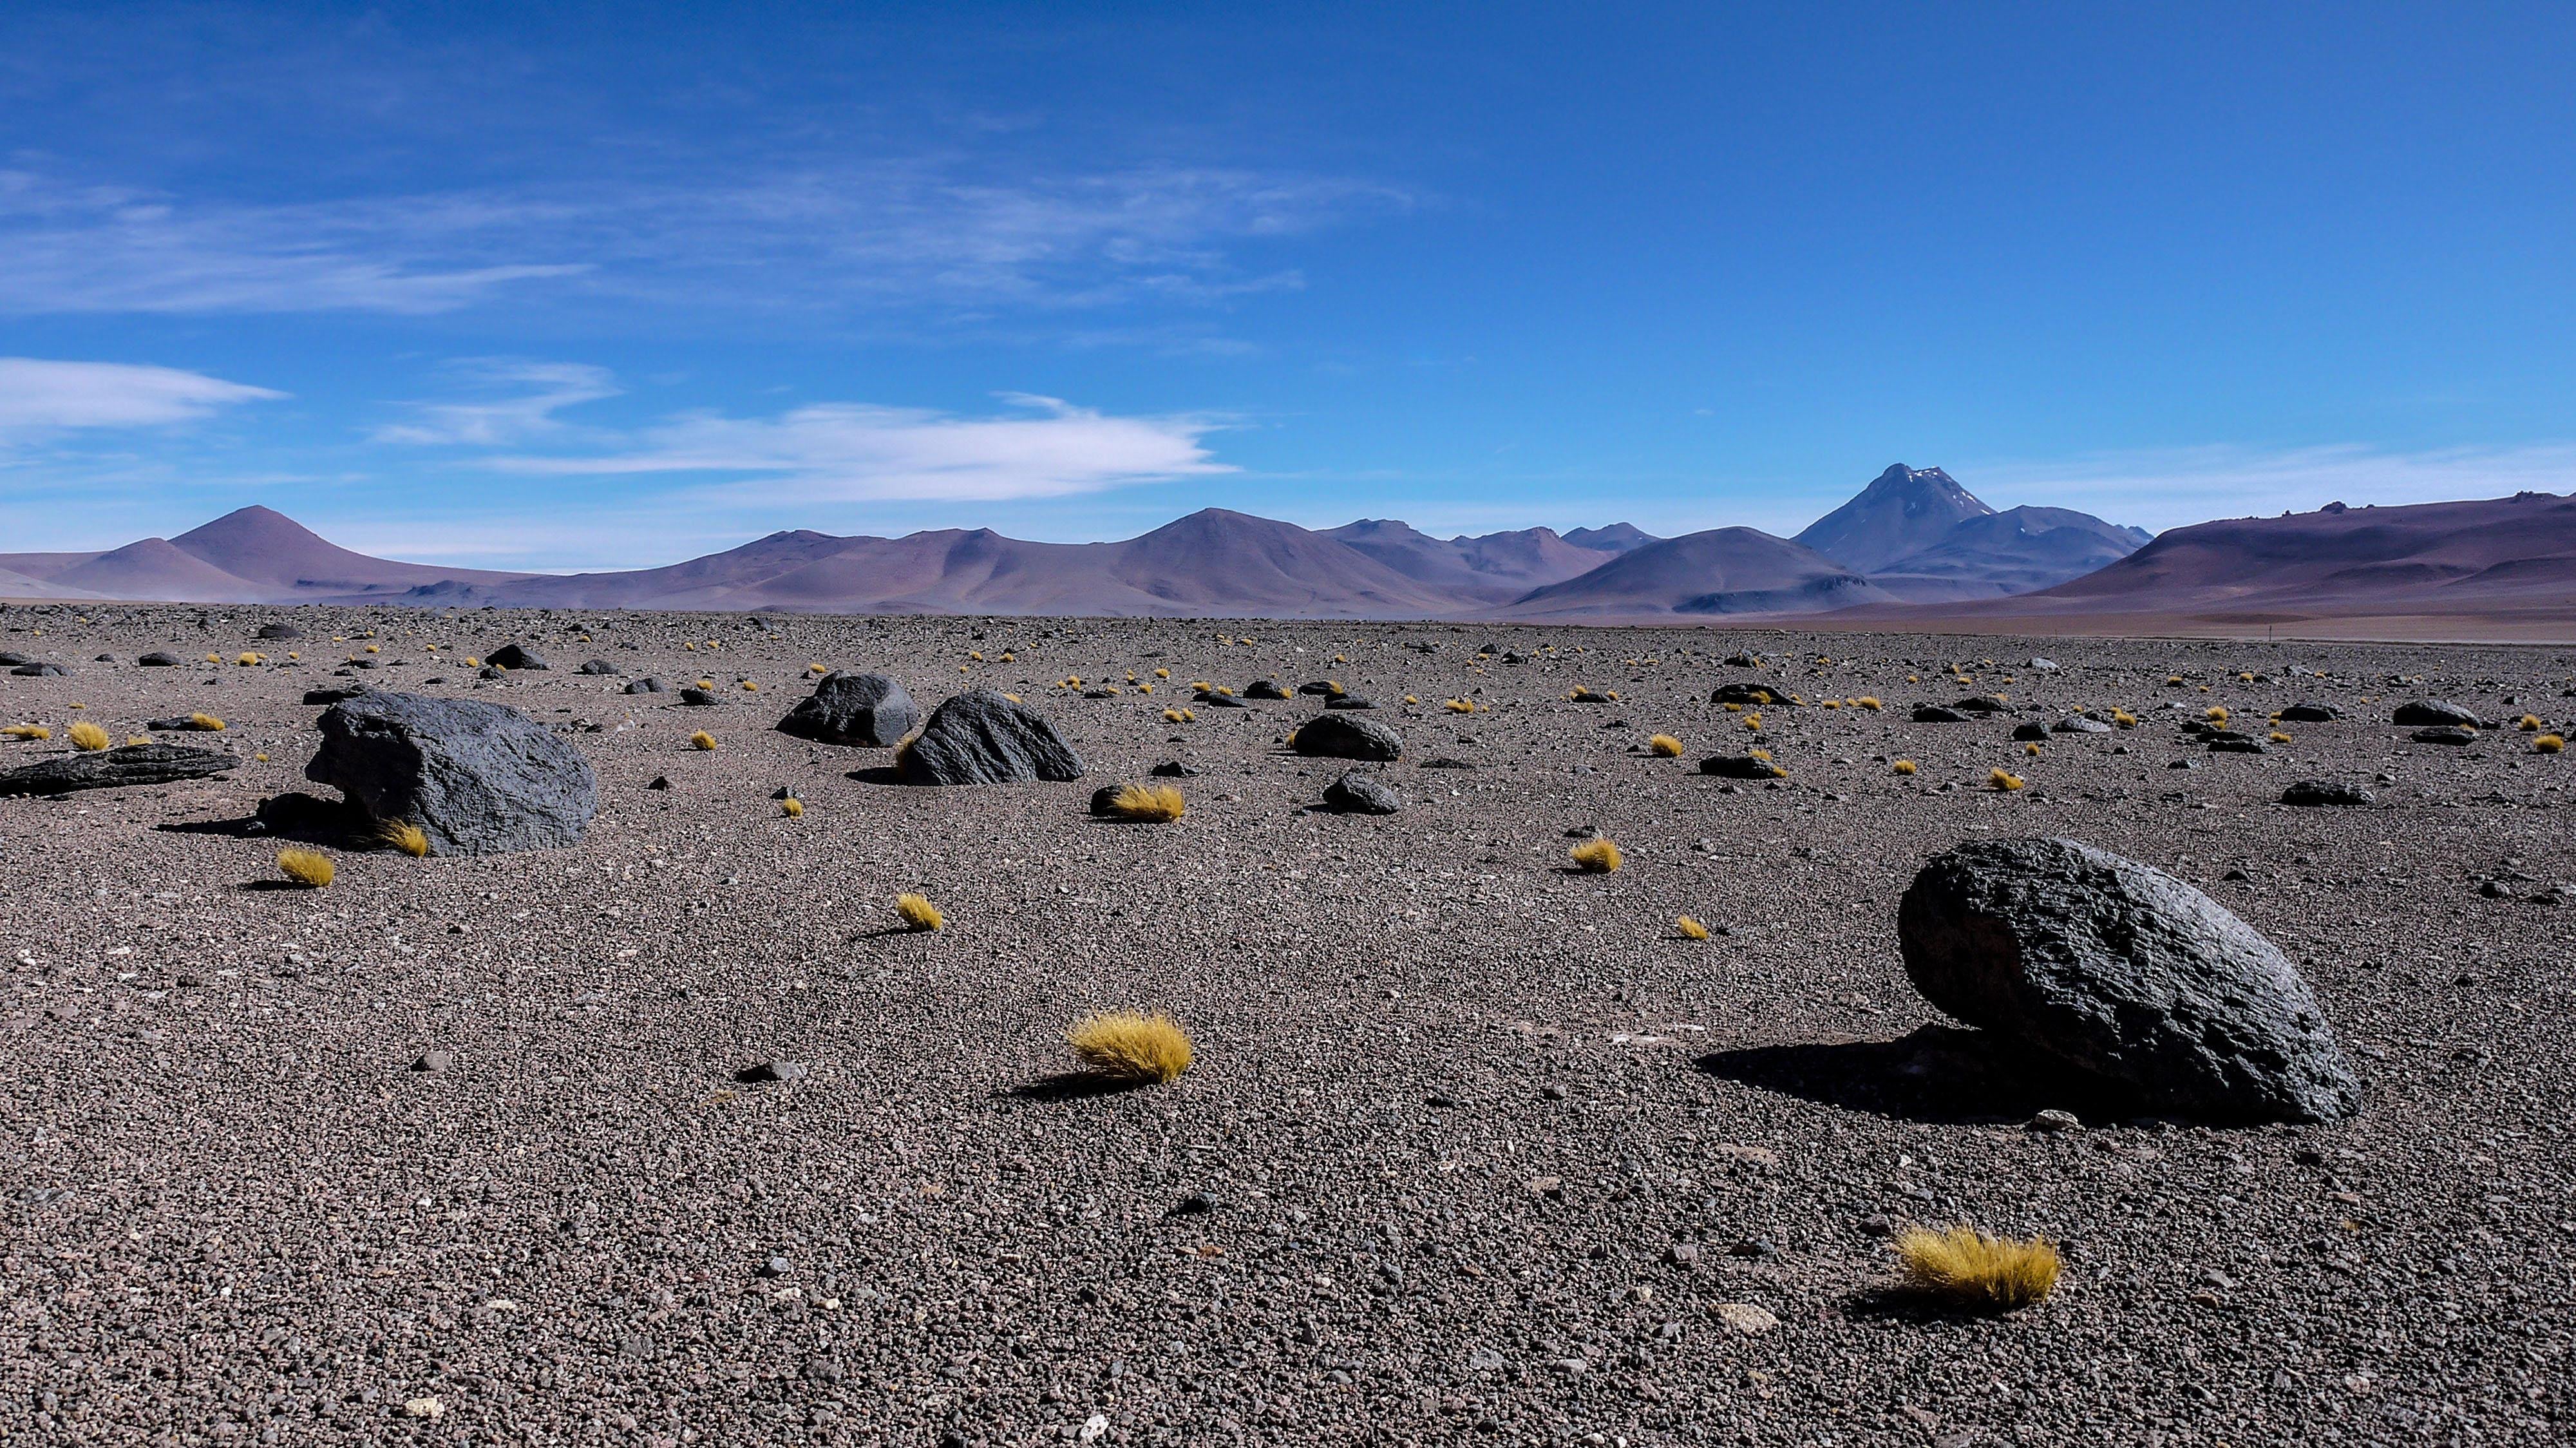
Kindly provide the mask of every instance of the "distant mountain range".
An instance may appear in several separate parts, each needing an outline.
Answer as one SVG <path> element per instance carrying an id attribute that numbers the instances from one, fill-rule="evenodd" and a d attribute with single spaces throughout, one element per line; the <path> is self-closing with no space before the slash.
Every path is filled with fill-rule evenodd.
<path id="1" fill-rule="evenodd" d="M 247 507 L 171 539 L 148 538 L 100 553 L 0 554 L 0 598 L 786 611 L 1637 621 L 1838 613 L 1837 623 L 1901 626 L 2154 628 L 2174 619 L 2233 625 L 2317 618 L 2506 616 L 2576 620 L 2576 499 L 2529 493 L 2503 499 L 2222 520 L 2151 536 L 2067 509 L 1990 509 L 1942 471 L 1898 465 L 1791 540 L 1740 527 L 1658 539 L 1626 524 L 1560 533 L 1545 528 L 1438 539 L 1395 520 L 1363 520 L 1321 532 L 1224 510 L 1204 510 L 1130 540 L 1084 544 L 1027 543 L 984 530 L 942 530 L 889 539 L 790 531 L 661 568 L 568 576 L 388 562 L 335 546 L 272 509 Z"/>

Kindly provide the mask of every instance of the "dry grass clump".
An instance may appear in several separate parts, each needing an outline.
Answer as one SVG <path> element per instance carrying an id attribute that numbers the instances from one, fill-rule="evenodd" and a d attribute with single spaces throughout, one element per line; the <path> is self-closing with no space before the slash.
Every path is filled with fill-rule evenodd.
<path id="1" fill-rule="evenodd" d="M 2553 754 L 2560 752 L 2564 749 L 2564 740 L 2558 733 L 2548 733 L 2537 736 L 2533 741 L 2534 752 Z"/>
<path id="2" fill-rule="evenodd" d="M 1851 701 L 1852 706 L 1875 712 L 1883 710 L 1884 706 L 1882 700 L 1874 696 L 1862 696 Z"/>
<path id="3" fill-rule="evenodd" d="M 427 857 L 430 850 L 430 842 L 422 826 L 403 820 L 386 820 L 378 826 L 376 837 L 382 843 L 404 854 L 417 858 Z"/>
<path id="4" fill-rule="evenodd" d="M 71 724 L 67 731 L 67 740 L 75 750 L 95 752 L 108 749 L 113 741 L 105 730 L 97 724 L 84 720 Z"/>
<path id="5" fill-rule="evenodd" d="M 2124 709 L 2113 708 L 2111 722 L 2118 728 L 2133 728 L 2137 726 L 2138 722 L 2137 716 Z"/>
<path id="6" fill-rule="evenodd" d="M 1683 742 L 1675 736 L 1660 733 L 1649 737 L 1648 750 L 1655 755 L 1662 757 L 1679 757 L 1684 751 Z"/>
<path id="7" fill-rule="evenodd" d="M 1572 847 L 1569 852 L 1570 857 L 1584 873 L 1608 873 L 1617 871 L 1623 863 L 1623 856 L 1618 846 L 1608 838 L 1595 836 Z"/>
<path id="8" fill-rule="evenodd" d="M 1446 699 L 1443 706 L 1447 711 L 1460 714 L 1475 712 L 1477 707 L 1472 701 L 1462 697 Z"/>
<path id="9" fill-rule="evenodd" d="M 2042 752 L 2042 745 L 2036 741 L 2030 741 L 2024 743 L 2024 751 L 2027 756 L 2039 756 Z"/>
<path id="10" fill-rule="evenodd" d="M 1938 1231 L 1914 1226 L 1900 1235 L 1895 1242 L 1907 1286 L 1915 1292 L 1973 1311 L 2008 1312 L 2037 1303 L 2048 1295 L 2060 1275 L 2061 1263 L 2055 1246 L 2044 1239 L 1995 1238 L 1962 1224 Z"/>
<path id="11" fill-rule="evenodd" d="M 32 724 L 16 724 L 0 730 L 0 735 L 23 740 L 49 740 L 53 736 L 49 727 Z"/>
<path id="12" fill-rule="evenodd" d="M 1145 822 L 1166 823 L 1182 818 L 1186 809 L 1183 795 L 1176 786 L 1125 783 L 1108 802 L 1108 812 L 1116 818 Z"/>
<path id="13" fill-rule="evenodd" d="M 2213 705 L 2204 711 L 2204 717 L 2211 723 L 2224 726 L 2230 717 L 2229 712 L 2224 706 L 2217 706 Z"/>
<path id="14" fill-rule="evenodd" d="M 1692 940 L 1706 940 L 1711 938 L 1711 932 L 1704 924 L 1687 915 L 1681 915 L 1675 921 L 1675 929 L 1684 938 Z"/>
<path id="15" fill-rule="evenodd" d="M 742 688 L 748 692 L 758 692 L 760 687 L 757 681 L 746 679 L 741 681 Z"/>
<path id="16" fill-rule="evenodd" d="M 2293 737 L 2285 732 L 2274 730 L 2268 736 L 2268 742 L 2278 744 L 2289 744 L 2293 742 Z"/>
<path id="17" fill-rule="evenodd" d="M 688 742 L 695 748 L 702 751 L 711 751 L 717 748 L 717 742 L 712 735 L 704 731 L 698 731 L 691 735 Z"/>
<path id="18" fill-rule="evenodd" d="M 1767 762 L 1774 758 L 1766 749 L 1755 747 L 1747 750 L 1746 757 L 1762 760 Z"/>
<path id="19" fill-rule="evenodd" d="M 1912 776 L 1918 774 L 1918 767 L 1915 762 L 1909 759 L 1898 759 L 1892 763 L 1892 770 L 1897 774 L 1905 776 Z"/>
<path id="20" fill-rule="evenodd" d="M 218 732 L 226 729 L 226 722 L 219 717 L 200 712 L 189 715 L 189 724 L 192 729 Z"/>
<path id="21" fill-rule="evenodd" d="M 1111 1080 L 1138 1084 L 1167 1083 L 1180 1077 L 1193 1061 L 1192 1045 L 1185 1031 L 1165 1013 L 1114 1012 L 1090 1015 L 1075 1023 L 1066 1033 L 1066 1041 L 1089 1072 Z"/>
<path id="22" fill-rule="evenodd" d="M 262 656 L 255 652 L 245 651 L 238 655 L 235 660 L 236 665 L 246 667 L 255 666 L 263 662 Z"/>
<path id="23" fill-rule="evenodd" d="M 277 868 L 291 881 L 308 888 L 323 888 L 333 883 L 336 873 L 332 860 L 320 851 L 299 847 L 289 847 L 280 851 L 276 859 Z"/>
<path id="24" fill-rule="evenodd" d="M 1991 788 L 2004 792 L 2016 791 L 2024 787 L 2026 781 L 2021 777 L 1997 766 L 1991 771 L 1988 782 Z"/>
<path id="25" fill-rule="evenodd" d="M 2531 714 L 2524 714 L 2517 722 L 2517 727 L 2524 732 L 2539 732 L 2543 726 L 2543 722 L 2538 716 Z"/>
<path id="26" fill-rule="evenodd" d="M 894 903 L 896 912 L 908 929 L 918 932 L 936 931 L 944 927 L 944 917 L 939 909 L 924 895 L 914 892 L 904 892 L 897 896 Z"/>
<path id="27" fill-rule="evenodd" d="M 781 801 L 781 810 L 784 817 L 791 818 L 801 818 L 804 812 L 804 807 L 801 800 L 791 797 Z"/>
<path id="28" fill-rule="evenodd" d="M 148 745 L 154 742 L 147 734 L 137 734 L 128 738 L 125 742 L 129 746 L 139 746 Z"/>

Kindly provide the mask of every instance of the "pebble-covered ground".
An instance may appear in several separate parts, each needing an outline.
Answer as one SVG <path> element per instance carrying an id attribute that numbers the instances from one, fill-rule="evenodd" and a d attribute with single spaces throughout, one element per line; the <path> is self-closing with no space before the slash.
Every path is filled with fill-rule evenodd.
<path id="1" fill-rule="evenodd" d="M 65 724 L 215 713 L 245 764 L 226 781 L 1 801 L 0 1440 L 74 1443 L 1645 1444 L 2545 1443 L 2569 1434 L 2576 1165 L 2570 1158 L 2569 770 L 2510 726 L 2461 749 L 2413 743 L 2388 710 L 2417 695 L 2566 725 L 2576 651 L 2544 648 L 2088 641 L 1336 624 L 867 619 L 23 606 L 0 611 L 0 647 L 71 665 L 69 677 L 0 677 L 0 722 L 50 725 L 54 740 L 0 743 L 0 768 L 62 753 Z M 2299 960 L 2371 1091 L 2355 1121 L 2261 1130 L 2108 1118 L 1997 1086 L 1931 1037 L 1895 948 L 1895 902 L 1923 857 L 1967 837 L 2068 834 L 2198 882 Z M 470 860 L 339 851 L 330 888 L 279 888 L 275 840 L 239 832 L 261 797 L 301 788 L 319 711 L 298 701 L 359 659 L 365 682 L 504 702 L 566 732 L 600 772 L 602 812 L 579 848 Z M 1015 691 L 1058 721 L 1092 766 L 1079 784 L 937 790 L 887 783 L 888 753 L 814 745 L 773 731 L 813 663 L 890 671 L 926 706 L 969 683 Z M 2005 1318 L 1944 1317 L 1891 1296 L 1890 1227 L 1907 1220 L 2051 1236 L 2067 1265 L 2051 1299 Z M 1164 717 L 1199 679 L 1241 685 L 1339 679 L 1406 739 L 1393 817 L 1308 812 L 1340 767 L 1279 748 L 1312 699 Z M 1196 1038 L 1198 1064 L 1173 1086 L 1097 1095 L 1069 1080 L 1063 1029 L 1086 1011 L 1168 1009 Z M 1182 821 L 1143 827 L 1088 818 L 1091 789 L 1175 758 L 1196 767 Z M 1808 702 L 1754 711 L 1785 781 L 1734 785 L 1693 771 L 1758 734 L 1707 696 L 1726 680 L 1761 681 Z M 2243 726 L 2303 698 L 2345 709 L 2257 755 L 2205 753 L 2175 727 L 2218 704 Z M 696 708 L 571 671 L 591 656 L 725 696 Z M 2023 749 L 2009 729 L 2080 706 L 2142 722 Z M 2374 807 L 2290 810 L 2272 801 L 2302 777 L 2364 784 Z M 1908 707 L 1993 691 L 2034 712 L 1915 725 Z M 486 682 L 465 662 L 512 640 L 555 666 Z M 1571 837 L 1598 829 L 1626 854 L 1614 875 L 1569 873 Z M 944 931 L 899 933 L 891 898 L 914 889 L 940 904 Z M 773 1059 L 811 1066 L 783 1084 L 736 1080 Z M 2085 1117 L 2080 1131 L 2024 1129 L 2051 1105 Z M 138 669 L 146 649 L 225 663 Z M 307 637 L 260 645 L 251 631 L 283 618 Z"/>

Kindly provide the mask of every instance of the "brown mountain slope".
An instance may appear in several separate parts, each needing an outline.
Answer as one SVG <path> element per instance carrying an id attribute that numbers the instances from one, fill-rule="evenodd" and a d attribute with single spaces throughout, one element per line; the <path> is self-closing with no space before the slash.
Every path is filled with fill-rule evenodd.
<path id="1" fill-rule="evenodd" d="M 1890 601 L 1891 595 L 1813 550 L 1755 529 L 1734 526 L 1651 542 L 1577 578 L 1533 591 L 1498 613 L 1511 618 L 1637 618 L 1823 612 L 1857 604 Z"/>

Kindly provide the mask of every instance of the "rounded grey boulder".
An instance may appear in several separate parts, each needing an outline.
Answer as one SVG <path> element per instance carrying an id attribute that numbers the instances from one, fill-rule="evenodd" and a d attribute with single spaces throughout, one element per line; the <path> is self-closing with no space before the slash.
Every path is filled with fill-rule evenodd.
<path id="1" fill-rule="evenodd" d="M 1292 736 L 1291 746 L 1298 755 L 1384 762 L 1396 760 L 1402 755 L 1402 739 L 1391 729 L 1370 719 L 1355 718 L 1346 713 L 1325 713 L 1306 721 Z"/>
<path id="2" fill-rule="evenodd" d="M 1327 786 L 1323 793 L 1323 804 L 1334 812 L 1390 815 L 1401 811 L 1405 805 L 1402 795 L 1371 775 L 1354 770 L 1346 772 Z"/>
<path id="3" fill-rule="evenodd" d="M 2342 1118 L 2357 1110 L 2362 1091 L 2307 985 L 2287 958 L 2257 931 L 2193 887 L 2148 866 L 2066 839 L 2023 838 L 1969 842 L 1930 859 L 1907 890 L 1898 909 L 1900 945 L 1908 977 L 1930 1002 L 1954 1017 L 2054 1061 L 2133 1092 L 2148 1107 L 2208 1119 L 2312 1121 Z"/>
<path id="4" fill-rule="evenodd" d="M 597 788 L 591 766 L 569 743 L 514 709 L 493 703 L 390 692 L 371 692 L 329 707 L 317 722 L 325 741 L 305 771 L 307 779 L 336 787 L 377 820 L 403 820 L 421 827 L 435 855 L 477 855 L 572 844 L 580 840 L 596 810 Z"/>
<path id="5" fill-rule="evenodd" d="M 153 651 L 141 655 L 136 662 L 143 667 L 180 667 L 183 661 L 177 654 L 167 651 Z"/>
<path id="6" fill-rule="evenodd" d="M 775 727 L 778 731 L 819 742 L 864 747 L 890 747 L 921 723 L 921 711 L 898 681 L 880 673 L 850 673 L 835 671 L 818 681 L 811 696 L 797 703 Z"/>
<path id="7" fill-rule="evenodd" d="M 507 644 L 487 655 L 485 660 L 486 666 L 508 670 L 550 670 L 550 664 L 537 652 L 515 643 Z"/>
<path id="8" fill-rule="evenodd" d="M 950 697 L 933 711 L 919 734 L 899 749 L 896 758 L 899 776 L 910 784 L 938 785 L 1073 781 L 1086 772 L 1081 757 L 1045 717 L 995 691 L 978 689 Z"/>
<path id="9" fill-rule="evenodd" d="M 2474 712 L 2450 702 L 2436 699 L 2421 699 L 2402 704 L 2393 711 L 2392 723 L 2399 726 L 2477 726 L 2480 721 Z"/>

